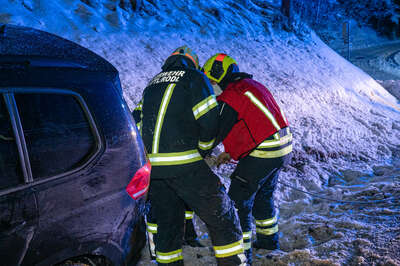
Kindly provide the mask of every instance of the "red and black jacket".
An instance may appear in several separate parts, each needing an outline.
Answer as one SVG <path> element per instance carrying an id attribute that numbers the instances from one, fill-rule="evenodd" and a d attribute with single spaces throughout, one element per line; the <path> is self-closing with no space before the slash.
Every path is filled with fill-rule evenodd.
<path id="1" fill-rule="evenodd" d="M 249 75 L 245 75 L 245 78 L 239 78 L 245 73 L 238 73 L 239 79 L 233 81 L 228 84 L 221 95 L 216 98 L 221 104 L 221 116 L 219 135 L 219 139 L 223 138 L 223 142 L 225 149 L 233 159 L 237 160 L 247 155 L 261 143 L 268 138 L 289 125 L 280 108 L 267 88 L 260 83 L 251 79 Z M 223 121 L 227 117 L 227 113 L 235 114 L 236 118 L 233 127 L 226 126 L 230 129 L 229 133 L 220 127 L 224 124 L 226 125 L 232 122 Z M 232 121 L 232 117 L 228 120 Z"/>

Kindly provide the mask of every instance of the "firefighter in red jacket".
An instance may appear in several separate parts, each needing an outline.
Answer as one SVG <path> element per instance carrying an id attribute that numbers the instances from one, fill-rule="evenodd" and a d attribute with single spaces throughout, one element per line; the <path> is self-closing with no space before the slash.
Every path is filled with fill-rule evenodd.
<path id="1" fill-rule="evenodd" d="M 253 80 L 251 75 L 239 71 L 237 64 L 234 59 L 225 54 L 219 53 L 208 59 L 204 66 L 203 70 L 213 85 L 218 84 L 223 93 L 217 97 L 220 107 L 220 124 L 216 144 L 223 140 L 225 151 L 217 160 L 222 161 L 232 158 L 239 161 L 235 170 L 232 174 L 229 195 L 234 202 L 238 212 L 243 233 L 245 253 L 250 264 L 252 260 L 252 225 L 254 216 L 257 241 L 253 243 L 253 247 L 271 250 L 279 249 L 278 236 L 278 218 L 274 203 L 273 195 L 281 168 L 288 162 L 292 148 L 292 135 L 289 129 L 289 124 L 282 110 L 278 105 L 269 90 L 259 82 Z"/>

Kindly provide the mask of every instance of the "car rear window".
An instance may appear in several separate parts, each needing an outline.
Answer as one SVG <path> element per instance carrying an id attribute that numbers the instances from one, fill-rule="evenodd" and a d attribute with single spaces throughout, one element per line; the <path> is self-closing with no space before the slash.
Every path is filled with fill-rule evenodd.
<path id="1" fill-rule="evenodd" d="M 73 95 L 55 94 L 15 93 L 15 98 L 19 113 L 22 125 L 31 165 L 32 173 L 34 179 L 43 178 L 60 174 L 71 170 L 84 163 L 89 156 L 94 152 L 96 145 L 96 141 L 85 113 L 77 99 Z"/>
<path id="2" fill-rule="evenodd" d="M 15 186 L 23 182 L 22 174 L 20 166 L 19 156 L 16 143 L 15 138 L 10 120 L 10 117 L 6 107 L 4 99 L 2 94 L 0 94 L 0 189 L 3 189 Z"/>

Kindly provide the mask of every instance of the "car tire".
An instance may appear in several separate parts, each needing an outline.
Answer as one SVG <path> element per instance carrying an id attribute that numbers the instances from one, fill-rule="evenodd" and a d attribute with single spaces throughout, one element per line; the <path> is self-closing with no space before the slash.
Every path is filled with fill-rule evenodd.
<path id="1" fill-rule="evenodd" d="M 82 256 L 73 258 L 71 258 L 53 266 L 114 266 L 112 262 L 110 260 L 103 256 L 86 255 Z"/>

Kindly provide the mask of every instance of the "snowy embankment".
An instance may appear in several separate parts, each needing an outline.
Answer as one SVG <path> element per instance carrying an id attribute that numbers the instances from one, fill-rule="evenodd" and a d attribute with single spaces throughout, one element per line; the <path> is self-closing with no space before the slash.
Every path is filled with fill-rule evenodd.
<path id="1" fill-rule="evenodd" d="M 255 79 L 267 85 L 285 110 L 294 134 L 294 157 L 292 163 L 281 175 L 281 180 L 303 190 L 316 192 L 329 198 L 353 201 L 380 199 L 382 185 L 387 198 L 400 195 L 398 181 L 391 176 L 382 179 L 375 185 L 372 177 L 369 182 L 359 181 L 373 174 L 373 165 L 390 164 L 393 154 L 400 151 L 400 108 L 395 98 L 371 78 L 339 56 L 316 37 L 301 40 L 290 34 L 275 32 L 273 36 L 260 37 L 256 39 L 236 38 L 221 36 L 214 38 L 183 33 L 172 35 L 161 33 L 156 36 L 129 35 L 114 35 L 103 38 L 89 38 L 82 40 L 82 44 L 93 49 L 113 62 L 120 71 L 125 96 L 132 109 L 140 99 L 142 90 L 150 78 L 158 72 L 163 61 L 175 47 L 186 44 L 196 50 L 203 62 L 211 55 L 218 52 L 226 52 L 237 60 L 242 71 L 253 74 Z M 255 265 L 282 263 L 343 263 L 350 260 L 368 261 L 371 253 L 377 256 L 371 235 L 376 234 L 375 223 L 365 223 L 351 213 L 358 210 L 358 206 L 334 204 L 314 201 L 309 196 L 280 185 L 276 195 L 281 217 L 280 229 L 282 233 L 281 244 L 283 250 L 288 252 L 277 253 L 270 259 L 261 258 L 262 251 L 256 253 Z M 186 256 L 192 265 L 208 265 L 213 261 L 209 251 L 187 248 Z M 222 177 L 227 177 L 232 169 L 232 165 L 214 170 Z M 400 214 L 399 207 L 395 207 L 386 213 L 385 220 Z M 372 261 L 390 262 L 390 258 L 372 258 Z M 359 247 L 369 246 L 368 252 L 359 253 Z M 359 238 L 357 233 L 367 231 L 366 236 Z M 352 187 L 356 185 L 361 185 L 356 190 Z M 379 206 L 376 215 L 383 208 Z M 147 265 L 148 261 L 144 260 L 143 265 Z"/>
<path id="2" fill-rule="evenodd" d="M 159 4 L 155 6 L 144 0 L 140 12 L 128 12 L 115 2 L 107 1 L 40 1 L 43 5 L 37 5 L 38 1 L 2 1 L 8 4 L 0 7 L 2 15 L 7 14 L 8 22 L 47 30 L 75 41 L 108 59 L 119 70 L 125 97 L 131 109 L 139 102 L 143 90 L 149 80 L 159 72 L 163 61 L 176 47 L 186 44 L 198 53 L 201 63 L 216 52 L 224 52 L 236 59 L 241 70 L 251 74 L 270 89 L 288 117 L 294 137 L 294 154 L 292 162 L 281 174 L 280 180 L 298 189 L 317 193 L 326 198 L 348 201 L 368 201 L 385 199 L 387 201 L 360 205 L 322 200 L 280 184 L 276 192 L 276 201 L 280 211 L 281 250 L 271 253 L 259 250 L 255 255 L 254 265 L 330 265 L 347 263 L 357 265 L 380 263 L 399 265 L 400 217 L 399 201 L 392 198 L 400 198 L 400 162 L 400 106 L 395 98 L 369 76 L 343 59 L 312 34 L 304 34 L 299 38 L 294 35 L 272 27 L 273 11 L 265 6 L 257 6 L 246 0 L 251 8 L 246 8 L 233 1 L 175 1 L 172 5 Z M 184 258 L 187 265 L 213 265 L 215 262 L 209 249 L 186 248 Z M 231 164 L 214 170 L 225 180 L 235 165 Z M 205 243 L 209 243 L 203 226 L 199 221 L 198 226 Z M 146 253 L 141 265 L 150 265 Z"/>

